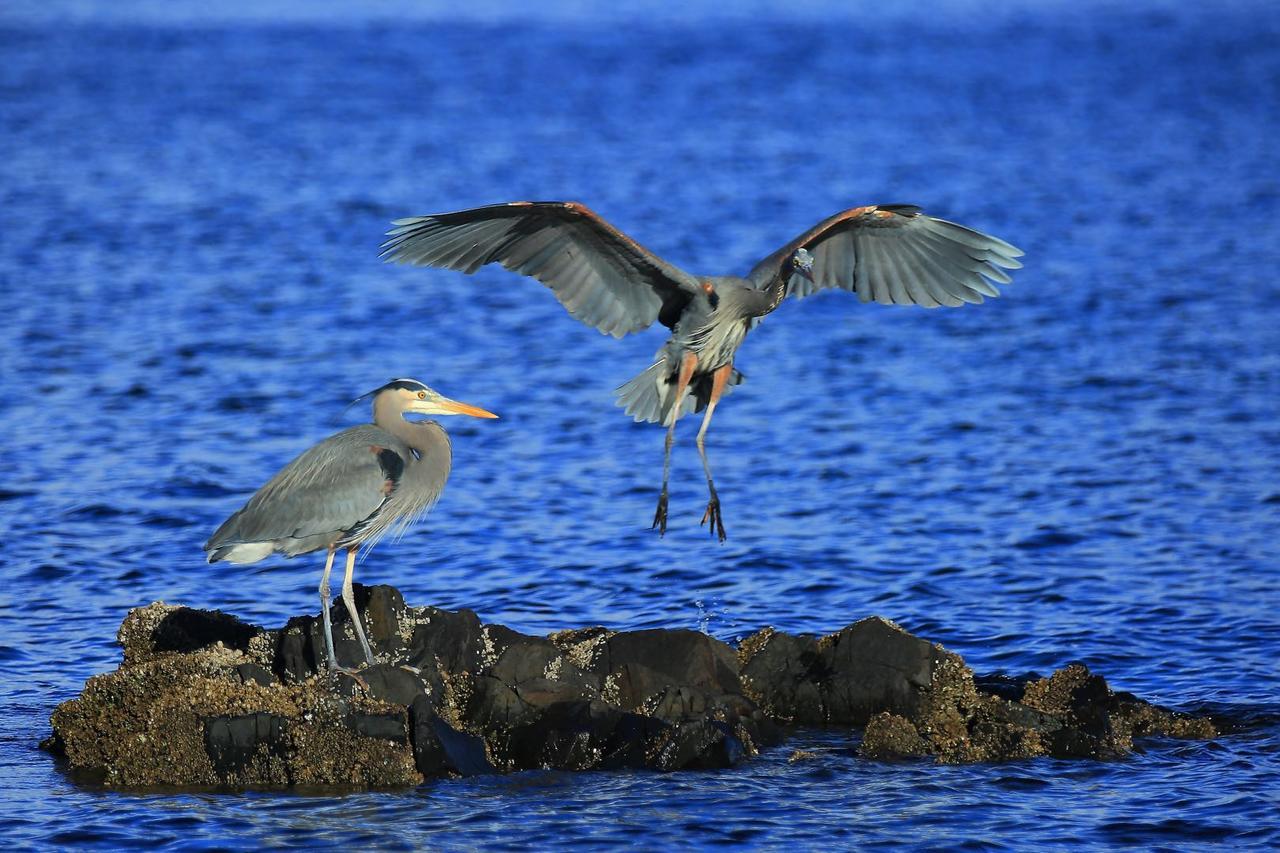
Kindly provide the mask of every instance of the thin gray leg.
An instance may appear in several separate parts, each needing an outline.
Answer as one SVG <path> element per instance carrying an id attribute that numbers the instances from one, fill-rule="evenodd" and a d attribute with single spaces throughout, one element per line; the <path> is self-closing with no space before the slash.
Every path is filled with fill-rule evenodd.
<path id="1" fill-rule="evenodd" d="M 372 652 L 360 621 L 355 601 L 352 580 L 357 548 L 350 548 L 347 553 L 346 568 L 342 592 L 342 597 L 353 623 L 355 632 L 364 652 L 367 662 L 371 666 L 376 665 L 377 661 Z"/>
<path id="2" fill-rule="evenodd" d="M 723 393 L 732 372 L 732 364 L 728 363 L 717 369 L 713 375 L 711 392 L 702 423 L 696 437 L 696 443 L 706 478 L 709 492 L 709 502 L 701 522 L 708 525 L 709 531 L 723 543 L 726 539 L 719 499 L 715 487 L 708 459 L 705 450 L 705 436 L 719 400 Z"/>
<path id="3" fill-rule="evenodd" d="M 331 621 L 329 610 L 330 606 L 330 592 L 329 579 L 336 551 L 329 549 L 319 588 L 319 593 L 321 601 L 321 613 L 328 668 L 332 671 L 340 669 L 335 655 Z"/>
<path id="4" fill-rule="evenodd" d="M 662 486 L 653 523 L 650 528 L 658 528 L 661 535 L 665 535 L 668 511 L 668 490 L 671 452 L 674 440 L 675 425 L 676 421 L 673 419 L 668 429 L 664 445 L 664 457 Z"/>
<path id="5" fill-rule="evenodd" d="M 703 524 L 710 522 L 708 530 L 722 542 L 726 541 L 726 536 L 722 520 L 720 504 L 705 449 L 704 437 L 716 406 L 717 400 L 712 397 L 707 406 L 702 423 L 696 438 L 696 444 L 704 470 L 709 492 L 709 502 L 701 522 Z"/>
<path id="6" fill-rule="evenodd" d="M 696 354 L 686 353 L 682 360 L 677 382 L 674 401 L 669 413 L 670 422 L 664 445 L 663 484 L 651 529 L 658 528 L 661 535 L 665 535 L 668 511 L 669 477 L 671 457 L 676 425 L 682 412 L 683 402 L 697 362 Z"/>

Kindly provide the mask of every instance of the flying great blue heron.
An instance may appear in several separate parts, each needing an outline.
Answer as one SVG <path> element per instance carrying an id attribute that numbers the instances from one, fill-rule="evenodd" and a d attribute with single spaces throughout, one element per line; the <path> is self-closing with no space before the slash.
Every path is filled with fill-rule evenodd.
<path id="1" fill-rule="evenodd" d="M 870 205 L 849 209 L 827 218 L 757 263 L 747 276 L 693 276 L 658 257 L 579 202 L 518 202 L 396 220 L 381 251 L 385 260 L 472 273 L 491 262 L 543 282 L 576 319 L 618 338 L 660 322 L 673 332 L 651 366 L 618 390 L 619 403 L 636 420 L 666 424 L 663 482 L 652 526 L 666 533 L 670 455 L 679 415 L 706 409 L 696 441 L 710 493 L 702 521 L 723 542 L 725 537 L 719 502 L 703 440 L 719 398 L 743 378 L 733 367 L 734 355 L 749 331 L 789 295 L 801 297 L 829 287 L 856 292 L 863 302 L 954 307 L 1000 295 L 993 284 L 1011 282 L 1004 269 L 1018 269 L 1021 250 L 997 238 L 925 214 L 911 205 Z"/>
<path id="2" fill-rule="evenodd" d="M 278 551 L 288 557 L 325 549 L 327 556 L 319 589 L 328 668 L 340 670 L 335 654 L 330 616 L 329 578 L 337 549 L 346 549 L 346 571 L 341 594 L 368 664 L 376 663 L 358 616 L 351 580 L 358 548 L 371 546 L 393 529 L 403 532 L 439 498 L 451 469 L 451 445 L 445 430 L 436 421 L 407 421 L 404 415 L 467 415 L 483 418 L 497 418 L 490 411 L 446 398 L 419 381 L 398 378 L 359 398 L 372 396 L 373 423 L 359 425 L 330 436 L 290 462 L 253 495 L 245 505 L 224 522 L 203 546 L 210 564 L 225 559 L 233 563 L 255 563 Z"/>

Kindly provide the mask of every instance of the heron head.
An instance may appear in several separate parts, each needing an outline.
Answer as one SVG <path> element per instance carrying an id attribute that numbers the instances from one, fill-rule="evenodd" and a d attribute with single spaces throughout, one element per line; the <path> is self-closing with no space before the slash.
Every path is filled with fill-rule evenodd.
<path id="1" fill-rule="evenodd" d="M 801 247 L 792 254 L 790 261 L 790 271 L 795 274 L 799 274 L 811 282 L 815 282 L 812 270 L 814 263 L 814 256 L 806 249 Z"/>
<path id="2" fill-rule="evenodd" d="M 497 418 L 497 415 L 479 407 L 449 399 L 423 383 L 410 379 L 396 379 L 363 396 L 373 396 L 375 410 L 380 406 L 390 404 L 402 414 L 415 414 L 432 416 L 447 415 L 465 415 L 481 418 Z"/>

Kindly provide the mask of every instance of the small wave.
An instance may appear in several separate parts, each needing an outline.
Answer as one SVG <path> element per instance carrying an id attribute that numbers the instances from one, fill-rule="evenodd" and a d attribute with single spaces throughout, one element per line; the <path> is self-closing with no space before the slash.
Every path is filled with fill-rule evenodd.
<path id="1" fill-rule="evenodd" d="M 45 563 L 37 566 L 33 568 L 26 573 L 26 577 L 31 580 L 42 582 L 59 580 L 69 576 L 73 573 L 67 567 Z"/>
<path id="2" fill-rule="evenodd" d="M 140 522 L 146 526 L 173 529 L 192 526 L 196 523 L 189 519 L 160 514 L 151 514 L 144 517 Z"/>
<path id="3" fill-rule="evenodd" d="M 1167 840 L 1171 838 L 1208 841 L 1228 839 L 1239 831 L 1234 828 L 1206 822 L 1193 821 L 1182 819 L 1170 819 L 1158 822 L 1120 821 L 1103 824 L 1099 827 L 1100 832 L 1112 839 L 1124 843 L 1141 844 Z"/>
<path id="4" fill-rule="evenodd" d="M 65 512 L 66 518 L 79 519 L 103 519 L 116 518 L 127 514 L 127 510 L 107 504 L 97 503 L 80 506 Z"/>
<path id="5" fill-rule="evenodd" d="M 1055 528 L 1041 528 L 1039 532 L 1015 542 L 1014 547 L 1026 550 L 1032 550 L 1070 546 L 1085 540 L 1085 536 L 1060 530 Z"/>

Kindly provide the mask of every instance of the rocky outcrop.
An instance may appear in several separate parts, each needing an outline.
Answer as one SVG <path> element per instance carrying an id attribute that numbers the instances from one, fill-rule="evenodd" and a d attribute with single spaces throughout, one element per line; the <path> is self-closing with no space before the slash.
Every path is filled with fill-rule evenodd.
<path id="1" fill-rule="evenodd" d="M 1115 759 L 1134 751 L 1134 738 L 1157 736 L 1209 739 L 1218 734 L 1209 718 L 1182 715 L 1147 703 L 1127 693 L 1113 693 L 1101 676 L 1091 674 L 1083 664 L 1072 664 L 1046 678 L 975 680 L 971 671 L 960 663 L 942 667 L 913 715 L 907 716 L 885 710 L 868 721 L 860 750 L 864 756 L 883 759 L 933 755 L 939 762 L 956 763 L 1041 757 Z"/>
<path id="2" fill-rule="evenodd" d="M 864 728 L 861 754 L 875 759 L 931 756 L 943 763 L 1043 756 L 1123 756 L 1141 736 L 1214 737 L 1209 720 L 1183 716 L 1109 690 L 1104 681 L 1077 664 L 1043 680 L 976 679 L 959 657 L 880 618 L 864 619 L 822 639 L 762 630 L 733 647 L 695 631 L 579 629 L 538 637 L 480 621 L 474 612 L 408 607 L 393 587 L 357 587 L 357 601 L 379 664 L 348 675 L 317 671 L 324 656 L 319 616 L 294 617 L 282 629 L 266 630 L 224 614 L 156 603 L 130 612 L 117 634 L 125 656 L 118 670 L 90 679 L 80 696 L 57 707 L 46 747 L 65 756 L 71 766 L 115 786 L 409 786 L 430 778 L 545 768 L 569 770 L 629 768 L 664 770 L 730 767 L 781 741 L 785 726 L 820 725 Z M 331 610 L 339 660 L 354 663 L 361 655 L 343 606 Z"/>

